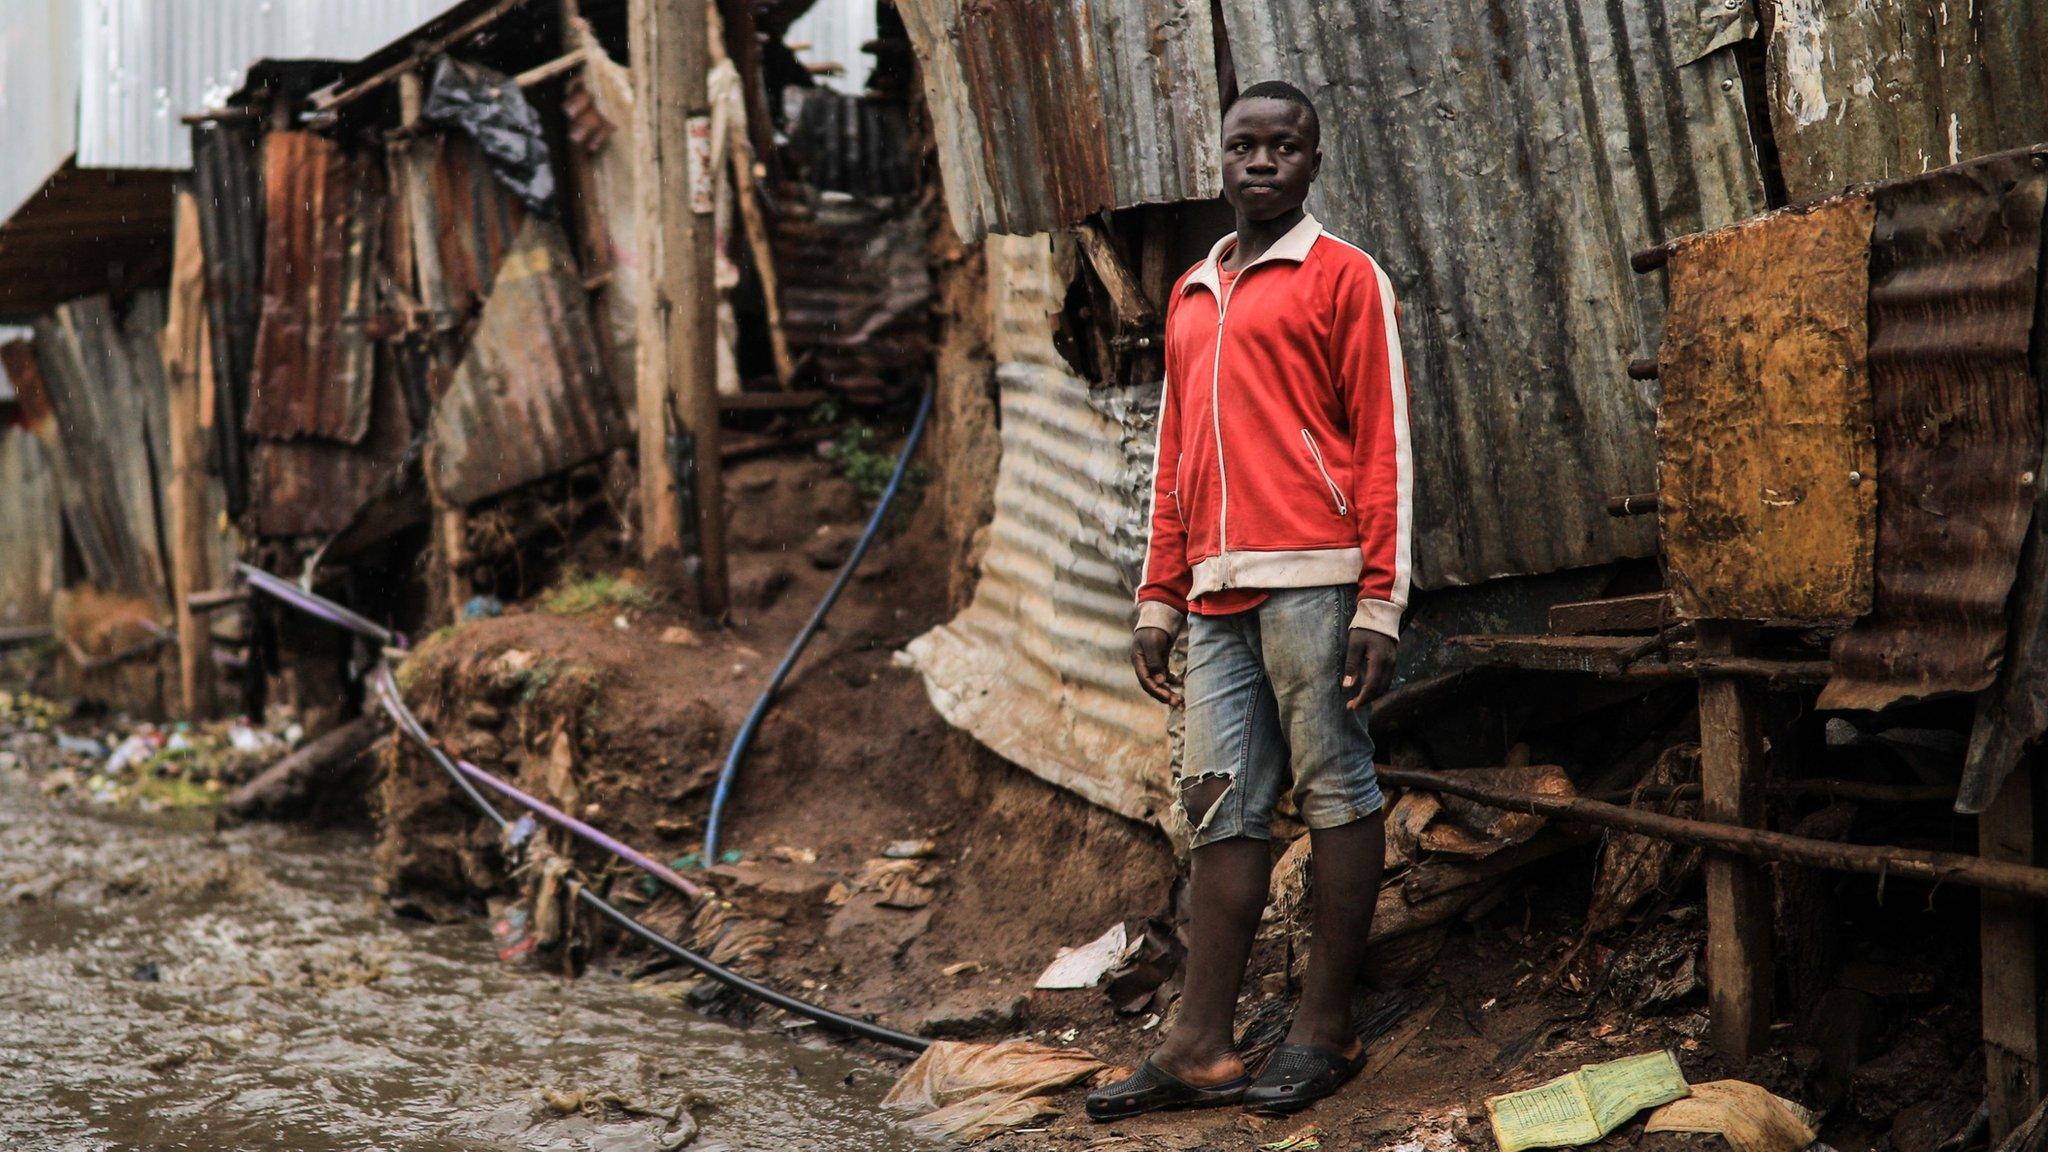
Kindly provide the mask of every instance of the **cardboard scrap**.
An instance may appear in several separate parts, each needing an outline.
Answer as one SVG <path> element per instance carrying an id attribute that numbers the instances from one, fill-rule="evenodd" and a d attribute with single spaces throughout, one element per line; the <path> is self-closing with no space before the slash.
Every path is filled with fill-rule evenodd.
<path id="1" fill-rule="evenodd" d="M 1049 1047 L 1018 1039 L 991 1044 L 936 1041 L 914 1061 L 882 1101 L 883 1107 L 916 1115 L 908 1124 L 916 1132 L 971 1142 L 1041 1117 L 1060 1114 L 1049 1102 L 1049 1094 L 1104 1071 L 1108 1066 L 1085 1051 Z"/>
<path id="2" fill-rule="evenodd" d="M 1720 1133 L 1737 1152 L 1797 1152 L 1812 1145 L 1817 1137 L 1812 1112 L 1753 1083 L 1736 1080 L 1721 1080 L 1691 1085 L 1691 1095 L 1660 1107 L 1648 1117 L 1645 1132 Z"/>
<path id="3" fill-rule="evenodd" d="M 1687 1097 L 1689 1089 L 1671 1051 L 1662 1050 L 1606 1063 L 1589 1065 L 1532 1089 L 1488 1098 L 1485 1104 L 1501 1152 L 1519 1152 L 1527 1148 L 1573 1146 L 1597 1142 L 1640 1111 Z"/>
<path id="4" fill-rule="evenodd" d="M 1131 943 L 1125 923 L 1119 921 L 1094 941 L 1078 947 L 1062 950 L 1036 981 L 1035 988 L 1052 990 L 1093 988 L 1106 973 L 1123 961 L 1131 950 Z"/>

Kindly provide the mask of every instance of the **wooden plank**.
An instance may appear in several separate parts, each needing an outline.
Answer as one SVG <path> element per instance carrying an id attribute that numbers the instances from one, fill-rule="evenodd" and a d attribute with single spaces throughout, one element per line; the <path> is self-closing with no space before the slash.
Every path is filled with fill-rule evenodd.
<path id="1" fill-rule="evenodd" d="M 1709 853 L 1704 863 L 1708 918 L 1707 957 L 1711 1034 L 1721 1056 L 1739 1064 L 1761 1051 L 1767 1040 L 1771 1017 L 1772 971 L 1771 967 L 1772 913 L 1767 877 L 1759 866 L 1726 853 Z M 1700 677 L 1700 729 L 1701 819 L 1754 829 L 1763 827 L 1765 788 L 1762 723 L 1754 691 L 1739 679 L 1719 674 Z M 1726 622 L 1701 620 L 1697 626 L 1701 656 L 1733 657 L 1739 654 L 1736 628 Z"/>
<path id="2" fill-rule="evenodd" d="M 1995 1145 L 2026 1120 L 2043 1098 L 2043 1066 L 2048 1063 L 2048 1036 L 2044 1036 L 2041 919 L 2038 903 L 2010 894 L 1985 892 L 1980 901 L 1982 1033 L 1986 1068 L 1986 1105 L 1989 1111 L 1990 1139 Z M 1996 800 L 1979 819 L 1979 854 L 1980 858 L 2035 866 L 2042 861 L 2042 834 L 2048 827 L 2040 820 L 2042 799 L 2048 798 L 2048 789 L 2037 788 L 2031 769 L 2011 773 Z"/>
<path id="3" fill-rule="evenodd" d="M 1670 621 L 1669 593 L 1659 591 L 1635 595 L 1553 605 L 1549 613 L 1549 631 L 1559 635 L 1578 635 L 1607 632 L 1654 632 Z"/>
<path id="4" fill-rule="evenodd" d="M 1657 430 L 1660 452 L 1659 519 L 1674 607 L 1681 618 L 1826 620 L 1855 617 L 1871 609 L 1877 508 L 1868 346 L 1869 241 L 1875 209 L 1867 195 L 1835 199 L 1808 210 L 1783 212 L 1679 242 L 1668 266 L 1670 304 L 1659 362 L 1662 396 Z"/>
<path id="5" fill-rule="evenodd" d="M 201 411 L 202 397 L 213 391 L 201 378 L 213 368 L 204 301 L 205 269 L 197 201 L 189 190 L 180 190 L 174 202 L 174 258 L 166 325 L 160 341 L 167 391 L 166 404 L 171 476 L 167 499 L 171 538 L 169 544 L 175 626 L 178 640 L 180 698 L 185 718 L 202 719 L 212 711 L 211 637 L 207 623 L 191 606 L 192 595 L 210 584 L 205 466 L 207 437 Z"/>

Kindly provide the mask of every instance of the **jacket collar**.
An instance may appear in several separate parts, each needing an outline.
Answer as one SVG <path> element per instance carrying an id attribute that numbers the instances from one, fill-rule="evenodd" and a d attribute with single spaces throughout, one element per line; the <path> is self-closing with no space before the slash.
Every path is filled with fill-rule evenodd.
<path id="1" fill-rule="evenodd" d="M 1302 220 L 1256 260 L 1240 270 L 1240 274 L 1252 267 L 1269 262 L 1284 261 L 1299 263 L 1305 261 L 1324 229 L 1312 214 L 1304 213 Z M 1237 233 L 1233 231 L 1217 242 L 1205 259 L 1183 285 L 1183 291 L 1189 291 L 1198 285 L 1203 286 L 1220 299 L 1220 260 L 1235 242 Z"/>

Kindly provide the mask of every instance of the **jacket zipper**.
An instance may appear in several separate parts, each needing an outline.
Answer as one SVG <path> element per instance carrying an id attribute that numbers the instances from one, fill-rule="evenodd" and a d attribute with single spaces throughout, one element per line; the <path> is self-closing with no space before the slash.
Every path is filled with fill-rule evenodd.
<path id="1" fill-rule="evenodd" d="M 1326 465 L 1323 457 L 1310 431 L 1303 427 L 1301 435 L 1317 468 L 1323 479 L 1334 502 L 1337 515 L 1344 516 L 1348 514 L 1348 507 L 1341 489 L 1335 483 Z"/>
<path id="2" fill-rule="evenodd" d="M 1249 265 L 1241 269 L 1219 301 L 1219 314 L 1212 360 L 1212 424 L 1217 450 L 1217 465 L 1221 495 L 1219 511 L 1219 557 L 1228 555 L 1227 519 L 1228 515 L 1228 493 L 1227 474 L 1224 462 L 1224 443 L 1220 425 L 1220 364 L 1225 326 L 1229 304 L 1241 279 L 1250 270 Z M 1229 587 L 1229 571 L 1227 565 L 1223 567 L 1224 587 Z"/>

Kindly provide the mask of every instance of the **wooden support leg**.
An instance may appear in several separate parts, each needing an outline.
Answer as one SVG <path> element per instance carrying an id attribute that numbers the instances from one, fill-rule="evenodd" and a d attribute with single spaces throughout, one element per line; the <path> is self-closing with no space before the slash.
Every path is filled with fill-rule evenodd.
<path id="1" fill-rule="evenodd" d="M 2043 984 L 2039 905 L 2022 897 L 1986 891 L 1981 898 L 1981 946 L 1982 1029 L 1987 1075 L 1986 1096 L 1992 1145 L 1996 1145 L 2028 1118 L 2043 1097 L 2043 1065 L 2048 1062 L 2048 1037 L 2044 1037 Z M 2048 824 L 2039 819 L 2041 803 L 2048 791 L 2035 785 L 2033 764 L 2024 764 L 2008 778 L 1996 801 L 1979 816 L 1979 855 L 1986 859 L 2033 864 L 2043 861 L 2041 836 Z"/>
<path id="2" fill-rule="evenodd" d="M 1708 921 L 1708 970 L 1712 1038 L 1721 1055 L 1739 1064 L 1763 1049 L 1771 1020 L 1772 967 L 1771 963 L 1772 917 L 1767 876 L 1760 866 L 1733 856 L 1710 853 L 1705 862 Z M 1754 690 L 1737 679 L 1704 673 L 1700 680 L 1702 818 L 1751 827 L 1762 826 L 1765 788 L 1761 718 Z M 1732 625 L 1701 620 L 1696 631 L 1700 655 L 1735 656 L 1738 638 Z"/>

